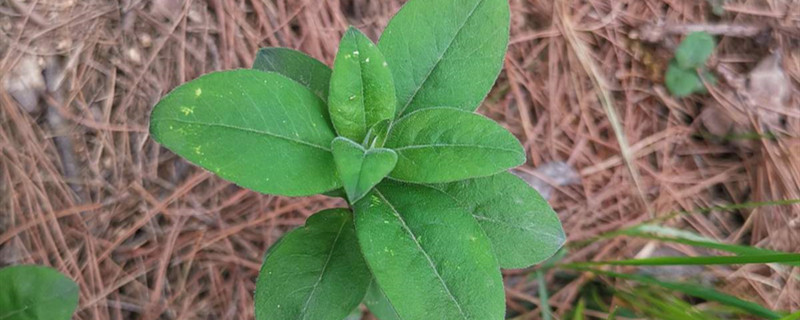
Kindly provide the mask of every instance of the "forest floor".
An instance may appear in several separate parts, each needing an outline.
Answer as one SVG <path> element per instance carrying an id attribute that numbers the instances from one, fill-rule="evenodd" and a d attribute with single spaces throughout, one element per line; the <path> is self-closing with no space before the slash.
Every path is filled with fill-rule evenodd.
<path id="1" fill-rule="evenodd" d="M 0 2 L 0 253 L 0 265 L 34 263 L 54 266 L 79 282 L 81 297 L 76 319 L 253 319 L 253 288 L 265 250 L 285 232 L 303 224 L 307 216 L 321 209 L 344 204 L 341 200 L 327 197 L 289 198 L 264 195 L 242 189 L 180 159 L 148 138 L 148 115 L 153 105 L 173 87 L 211 71 L 250 67 L 258 47 L 283 46 L 301 50 L 331 65 L 341 34 L 353 24 L 375 40 L 404 1 L 374 0 L 8 0 Z M 511 0 L 511 36 L 508 54 L 498 82 L 478 111 L 500 122 L 522 141 L 529 160 L 520 170 L 532 176 L 562 220 L 568 240 L 564 262 L 709 253 L 692 247 L 624 237 L 593 241 L 598 235 L 661 218 L 661 224 L 724 242 L 800 253 L 800 205 L 792 201 L 800 196 L 800 2 L 781 0 Z M 800 268 L 749 265 L 658 269 L 661 278 L 698 283 L 777 310 L 800 310 Z M 708 65 L 719 81 L 708 92 L 677 100 L 664 88 L 664 70 L 685 33 L 702 29 L 715 35 L 718 44 Z M 551 270 L 545 274 L 550 304 L 558 318 L 569 314 L 589 285 L 623 286 L 623 281 Z M 505 271 L 509 314 L 522 319 L 539 319 L 538 283 L 533 269 Z M 603 319 L 603 311 L 586 312 Z"/>

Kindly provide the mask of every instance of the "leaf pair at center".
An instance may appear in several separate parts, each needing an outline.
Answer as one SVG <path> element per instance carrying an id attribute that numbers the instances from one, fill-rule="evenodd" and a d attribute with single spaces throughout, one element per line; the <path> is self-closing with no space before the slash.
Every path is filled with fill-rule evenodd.
<path id="1" fill-rule="evenodd" d="M 367 134 L 368 130 L 381 121 L 394 119 L 396 106 L 395 88 L 391 73 L 383 55 L 378 48 L 369 38 L 353 27 L 350 27 L 341 40 L 330 81 L 330 87 L 328 99 L 331 121 L 338 135 L 354 141 L 362 141 Z"/>
<path id="2" fill-rule="evenodd" d="M 393 150 L 384 148 L 373 148 L 368 150 L 357 143 L 344 137 L 337 137 L 332 141 L 331 148 L 335 164 L 340 178 L 350 203 L 354 203 L 360 199 L 393 170 L 397 162 L 397 154 Z"/>

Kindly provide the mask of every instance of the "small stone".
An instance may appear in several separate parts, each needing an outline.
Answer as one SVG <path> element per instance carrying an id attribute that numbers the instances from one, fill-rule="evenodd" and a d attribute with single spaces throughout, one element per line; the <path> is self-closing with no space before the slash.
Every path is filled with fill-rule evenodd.
<path id="1" fill-rule="evenodd" d="M 141 56 L 139 52 L 136 48 L 131 48 L 127 50 L 126 54 L 128 59 L 135 64 L 141 64 Z"/>

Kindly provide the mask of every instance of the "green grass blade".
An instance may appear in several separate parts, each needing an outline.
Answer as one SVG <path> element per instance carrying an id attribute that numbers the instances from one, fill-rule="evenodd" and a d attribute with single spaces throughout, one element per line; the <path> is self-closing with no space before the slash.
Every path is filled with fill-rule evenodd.
<path id="1" fill-rule="evenodd" d="M 616 320 L 617 314 L 619 311 L 620 310 L 619 307 L 614 307 L 614 308 L 608 316 L 608 320 Z"/>
<path id="2" fill-rule="evenodd" d="M 540 307 L 543 320 L 552 320 L 552 312 L 551 308 L 549 304 L 549 295 L 547 291 L 546 284 L 543 272 L 541 270 L 537 270 L 536 273 L 540 303 Z"/>
<path id="3" fill-rule="evenodd" d="M 622 301 L 626 302 L 637 314 L 641 314 L 646 319 L 672 319 L 695 320 L 714 319 L 708 315 L 703 314 L 697 310 L 691 305 L 682 300 L 667 294 L 658 294 L 659 287 L 649 285 L 645 285 L 630 292 L 615 289 L 614 296 Z M 660 288 L 661 292 L 665 289 Z"/>
<path id="4" fill-rule="evenodd" d="M 584 299 L 580 299 L 578 304 L 574 312 L 572 319 L 575 320 L 584 320 L 585 305 L 585 301 Z"/>
<path id="5" fill-rule="evenodd" d="M 800 312 L 796 312 L 791 314 L 790 314 L 779 319 L 780 320 L 795 320 L 800 319 Z"/>
<path id="6" fill-rule="evenodd" d="M 683 293 L 687 295 L 707 300 L 716 302 L 739 309 L 753 315 L 768 319 L 780 319 L 782 315 L 753 302 L 743 300 L 733 296 L 723 293 L 711 288 L 702 287 L 695 284 L 689 284 L 673 282 L 668 282 L 645 276 L 630 274 L 624 274 L 601 270 L 579 266 L 566 266 L 569 268 L 624 279 L 635 281 L 640 283 L 658 286 Z"/>
<path id="7" fill-rule="evenodd" d="M 623 235 L 642 238 L 689 245 L 724 251 L 740 255 L 761 255 L 780 254 L 781 252 L 754 247 L 741 245 L 727 244 L 690 232 L 673 228 L 650 224 L 644 224 L 613 233 L 616 235 Z M 795 261 L 781 262 L 783 264 L 800 267 L 800 259 Z"/>
<path id="8" fill-rule="evenodd" d="M 632 259 L 609 261 L 598 261 L 573 263 L 569 265 L 578 266 L 613 265 L 642 266 L 660 266 L 683 265 L 717 265 L 740 264 L 765 263 L 783 263 L 790 262 L 795 263 L 800 262 L 800 254 L 783 253 L 771 254 L 740 256 L 712 256 L 690 257 L 660 257 L 637 259 Z"/>
<path id="9" fill-rule="evenodd" d="M 691 211 L 678 211 L 666 212 L 662 214 L 658 214 L 657 218 L 647 220 L 639 224 L 624 230 L 618 230 L 612 231 L 593 237 L 584 240 L 570 242 L 565 246 L 568 248 L 578 248 L 587 246 L 601 240 L 612 238 L 630 230 L 646 225 L 656 225 L 680 216 L 689 216 L 697 214 L 703 214 L 715 211 L 728 212 L 738 210 L 774 206 L 783 206 L 800 204 L 800 199 L 783 199 L 785 200 L 767 201 L 754 201 L 736 204 L 721 206 L 715 206 L 699 208 Z M 712 240 L 710 242 L 716 242 Z"/>

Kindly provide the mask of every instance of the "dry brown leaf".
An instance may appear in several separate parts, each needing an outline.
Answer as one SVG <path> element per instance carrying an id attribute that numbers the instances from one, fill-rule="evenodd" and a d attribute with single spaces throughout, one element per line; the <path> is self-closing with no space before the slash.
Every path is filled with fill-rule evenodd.
<path id="1" fill-rule="evenodd" d="M 37 57 L 28 55 L 23 57 L 15 67 L 11 71 L 8 76 L 4 77 L 3 86 L 19 103 L 25 111 L 30 113 L 35 112 L 39 109 L 38 102 L 41 94 L 45 88 L 45 84 L 42 72 L 42 68 L 38 62 Z"/>
<path id="2" fill-rule="evenodd" d="M 749 74 L 746 89 L 752 106 L 758 107 L 756 111 L 763 125 L 769 130 L 774 130 L 781 127 L 781 118 L 790 112 L 788 104 L 791 92 L 791 88 L 790 79 L 784 71 L 781 64 L 781 54 L 777 52 L 763 58 Z"/>
<path id="3" fill-rule="evenodd" d="M 554 186 L 557 187 L 580 183 L 580 175 L 574 168 L 565 162 L 557 161 L 553 161 L 541 165 L 531 172 L 515 169 L 510 171 L 524 180 L 541 194 L 544 199 L 549 199 L 552 193 Z"/>

